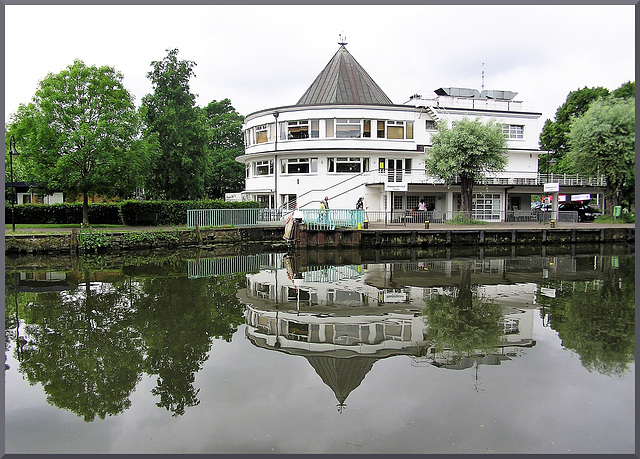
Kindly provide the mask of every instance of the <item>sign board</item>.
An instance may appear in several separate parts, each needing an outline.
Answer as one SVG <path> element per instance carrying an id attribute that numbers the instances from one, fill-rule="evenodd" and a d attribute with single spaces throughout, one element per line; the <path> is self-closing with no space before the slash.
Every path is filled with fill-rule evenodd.
<path id="1" fill-rule="evenodd" d="M 587 201 L 591 200 L 591 195 L 589 194 L 580 194 L 576 195 L 572 195 L 571 197 L 571 201 Z"/>
<path id="2" fill-rule="evenodd" d="M 567 196 L 565 195 L 558 195 L 558 200 L 559 204 L 561 202 L 566 202 L 567 200 Z"/>
<path id="3" fill-rule="evenodd" d="M 544 192 L 559 192 L 559 183 L 547 183 L 543 185 L 544 187 Z"/>
<path id="4" fill-rule="evenodd" d="M 241 193 L 225 193 L 225 201 L 230 202 L 238 202 L 242 201 L 242 197 Z"/>
<path id="5" fill-rule="evenodd" d="M 408 184 L 405 182 L 395 183 L 391 183 L 385 182 L 385 188 L 384 186 L 385 191 L 405 191 L 405 193 L 408 189 Z"/>

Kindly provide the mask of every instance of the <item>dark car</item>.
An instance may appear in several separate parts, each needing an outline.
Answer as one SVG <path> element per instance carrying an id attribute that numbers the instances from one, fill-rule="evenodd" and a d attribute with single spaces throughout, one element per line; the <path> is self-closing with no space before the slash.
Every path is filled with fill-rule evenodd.
<path id="1" fill-rule="evenodd" d="M 595 218 L 602 215 L 600 211 L 585 204 L 581 203 L 563 203 L 558 206 L 558 211 L 573 211 L 578 212 L 578 222 L 587 221 L 594 221 Z"/>

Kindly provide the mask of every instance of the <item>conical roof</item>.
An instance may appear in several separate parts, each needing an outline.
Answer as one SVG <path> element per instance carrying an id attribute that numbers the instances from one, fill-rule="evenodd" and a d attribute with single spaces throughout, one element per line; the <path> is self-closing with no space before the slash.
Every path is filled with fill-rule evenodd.
<path id="1" fill-rule="evenodd" d="M 342 44 L 331 60 L 300 99 L 296 105 L 343 104 L 355 104 L 394 105 L 387 96 L 353 57 Z"/>

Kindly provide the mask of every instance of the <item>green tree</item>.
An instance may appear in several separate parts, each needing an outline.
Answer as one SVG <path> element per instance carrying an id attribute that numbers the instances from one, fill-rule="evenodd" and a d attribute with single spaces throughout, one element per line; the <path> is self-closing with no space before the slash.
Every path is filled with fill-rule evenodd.
<path id="1" fill-rule="evenodd" d="M 472 207 L 473 184 L 476 180 L 483 177 L 487 172 L 503 171 L 507 163 L 506 149 L 507 141 L 503 133 L 502 125 L 493 120 L 484 125 L 479 119 L 471 120 L 464 118 L 449 129 L 445 121 L 438 123 L 438 132 L 432 136 L 432 146 L 425 155 L 425 165 L 427 173 L 433 176 L 444 180 L 448 184 L 452 183 L 456 176 L 460 176 L 462 205 L 460 210 L 470 214 Z"/>
<path id="2" fill-rule="evenodd" d="M 632 97 L 627 99 L 615 98 L 608 98 L 592 102 L 588 110 L 571 124 L 569 135 L 570 147 L 567 157 L 576 171 L 589 175 L 604 175 L 606 179 L 605 196 L 605 213 L 611 214 L 614 206 L 620 205 L 623 198 L 623 193 L 626 185 L 635 181 L 635 101 Z M 632 196 L 627 198 L 634 200 Z"/>
<path id="3" fill-rule="evenodd" d="M 20 155 L 20 162 L 27 173 L 27 178 L 39 193 L 46 194 L 58 191 L 74 195 L 83 195 L 83 223 L 88 224 L 88 197 L 95 194 L 110 196 L 127 194 L 142 184 L 140 167 L 144 167 L 144 149 L 140 139 L 140 123 L 132 96 L 122 85 L 123 75 L 110 66 L 87 66 L 80 59 L 57 74 L 48 74 L 40 83 L 31 103 L 20 105 L 9 126 L 8 135 L 14 134 Z"/>
<path id="4" fill-rule="evenodd" d="M 206 147 L 206 133 L 202 113 L 195 103 L 195 95 L 190 92 L 189 80 L 194 75 L 195 62 L 184 60 L 178 60 L 178 49 L 167 50 L 167 55 L 162 61 L 152 61 L 153 70 L 146 75 L 151 80 L 154 92 L 144 96 L 142 102 L 143 110 L 149 133 L 154 133 L 160 150 L 148 177 L 146 188 L 150 195 L 155 198 L 184 200 L 201 198 L 205 196 L 204 179 L 207 166 Z"/>
<path id="5" fill-rule="evenodd" d="M 569 173 L 574 172 L 570 162 L 566 161 L 565 157 L 569 149 L 568 144 L 568 138 L 570 127 L 572 121 L 586 112 L 592 102 L 609 95 L 609 90 L 602 87 L 589 88 L 585 87 L 569 93 L 564 104 L 559 107 L 556 112 L 554 121 L 546 120 L 540 135 L 540 149 L 552 152 L 550 155 L 541 155 L 538 164 L 539 171 L 547 171 L 561 173 Z M 558 164 L 550 166 L 547 161 L 555 158 Z"/>
<path id="6" fill-rule="evenodd" d="M 245 170 L 244 165 L 234 159 L 243 153 L 244 145 L 242 127 L 244 118 L 236 112 L 228 98 L 219 102 L 214 100 L 203 109 L 206 120 L 208 155 L 208 166 L 205 178 L 205 187 L 208 198 L 223 198 L 226 192 L 237 192 L 242 190 L 244 186 Z"/>
<path id="7" fill-rule="evenodd" d="M 635 98 L 635 82 L 628 81 L 624 83 L 618 88 L 612 92 L 611 96 L 618 98 L 622 98 L 626 99 L 631 98 Z"/>

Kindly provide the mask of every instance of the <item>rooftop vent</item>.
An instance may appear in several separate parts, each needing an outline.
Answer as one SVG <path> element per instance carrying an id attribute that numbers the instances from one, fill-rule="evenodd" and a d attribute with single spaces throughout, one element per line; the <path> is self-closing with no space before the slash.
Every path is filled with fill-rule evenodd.
<path id="1" fill-rule="evenodd" d="M 434 91 L 437 95 L 441 96 L 464 97 L 474 98 L 480 97 L 480 93 L 478 90 L 466 88 L 448 87 L 450 88 L 439 88 Z"/>
<path id="2" fill-rule="evenodd" d="M 514 98 L 517 94 L 517 92 L 508 91 L 500 90 L 483 90 L 479 97 L 500 100 L 510 100 Z"/>

